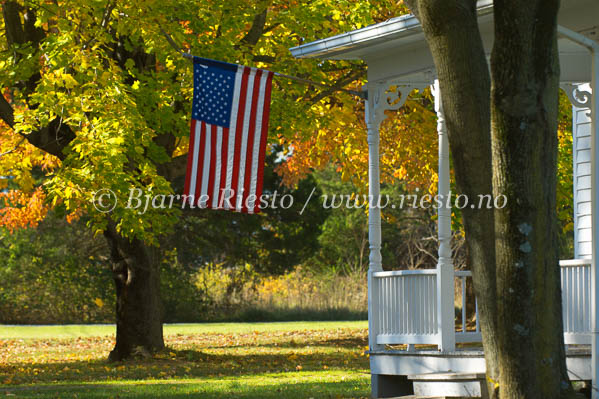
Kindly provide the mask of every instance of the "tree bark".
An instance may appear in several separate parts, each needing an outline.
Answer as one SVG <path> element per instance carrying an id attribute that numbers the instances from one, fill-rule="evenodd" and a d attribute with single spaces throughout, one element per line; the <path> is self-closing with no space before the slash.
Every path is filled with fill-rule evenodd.
<path id="1" fill-rule="evenodd" d="M 109 356 L 109 361 L 119 361 L 134 355 L 147 356 L 153 352 L 164 348 L 164 344 L 162 324 L 162 309 L 159 290 L 159 268 L 156 253 L 157 249 L 150 248 L 138 239 L 130 240 L 121 236 L 117 231 L 113 222 L 109 221 L 108 226 L 104 233 L 111 251 L 112 269 L 116 290 L 116 344 Z"/>
<path id="2" fill-rule="evenodd" d="M 559 67 L 557 47 L 557 24 L 558 0 L 541 0 L 522 2 L 511 0 L 495 1 L 495 42 L 491 58 L 492 82 L 491 104 L 492 108 L 493 164 L 495 193 L 507 195 L 507 206 L 495 212 L 497 280 L 498 341 L 496 346 L 500 372 L 499 384 L 502 398 L 557 398 L 571 391 L 565 364 L 560 283 L 556 205 L 557 163 L 557 130 Z"/>
<path id="3" fill-rule="evenodd" d="M 558 398 L 572 395 L 565 366 L 557 237 L 556 193 L 557 109 L 559 74 L 556 36 L 558 0 L 521 2 L 514 0 L 495 0 L 495 41 L 491 63 L 492 75 L 490 81 L 486 59 L 478 27 L 475 0 L 408 0 L 410 7 L 420 20 L 435 63 L 440 83 L 458 190 L 473 199 L 482 194 L 506 195 L 508 206 L 494 211 L 463 209 L 463 215 L 475 290 L 479 303 L 488 379 L 492 396 L 502 398 Z"/>
<path id="4" fill-rule="evenodd" d="M 490 120 L 490 78 L 483 45 L 478 28 L 475 0 L 448 1 L 442 0 L 413 0 L 408 2 L 412 10 L 419 18 L 432 53 L 438 76 L 455 176 L 458 191 L 472 199 L 479 195 L 492 193 L 492 174 Z M 485 348 L 492 348 L 497 339 L 495 273 L 495 236 L 492 228 L 494 221 L 493 211 L 488 209 L 472 209 L 467 207 L 462 210 L 467 248 L 467 261 L 473 272 L 474 289 L 478 299 L 480 323 Z M 485 355 L 489 385 L 492 390 L 499 375 L 496 350 L 485 350 Z"/>

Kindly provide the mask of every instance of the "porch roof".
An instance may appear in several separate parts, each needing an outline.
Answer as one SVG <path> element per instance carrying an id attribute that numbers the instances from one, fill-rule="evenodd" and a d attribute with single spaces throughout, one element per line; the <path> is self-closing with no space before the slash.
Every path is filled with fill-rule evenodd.
<path id="1" fill-rule="evenodd" d="M 419 21 L 412 15 L 405 15 L 360 29 L 308 43 L 290 49 L 293 56 L 300 58 L 309 58 L 354 60 L 361 59 L 369 64 L 369 80 L 373 81 L 393 77 L 405 77 L 410 80 L 424 79 L 423 72 L 434 70 L 434 64 Z M 562 0 L 558 21 L 560 25 L 595 40 L 599 40 L 599 3 L 595 0 Z M 591 78 L 591 58 L 587 49 L 565 38 L 559 38 L 559 44 L 562 82 L 589 82 Z M 479 27 L 486 52 L 490 56 L 493 40 L 493 0 L 483 0 L 478 2 L 478 13 Z"/>

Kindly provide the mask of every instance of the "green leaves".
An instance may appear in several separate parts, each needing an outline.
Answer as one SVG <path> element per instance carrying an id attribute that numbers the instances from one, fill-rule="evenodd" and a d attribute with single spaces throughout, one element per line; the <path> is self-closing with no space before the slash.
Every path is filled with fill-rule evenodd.
<path id="1" fill-rule="evenodd" d="M 383 10 L 399 10 L 393 2 L 387 1 L 375 6 L 366 1 L 328 0 L 307 1 L 285 0 L 251 3 L 239 0 L 223 2 L 186 0 L 174 3 L 154 0 L 129 1 L 89 0 L 49 2 L 34 0 L 25 5 L 35 11 L 34 25 L 43 31 L 42 39 L 11 46 L 3 37 L 0 43 L 0 85 L 6 89 L 15 110 L 16 130 L 24 135 L 34 133 L 54 122 L 68 125 L 76 135 L 64 151 L 66 158 L 61 162 L 49 163 L 41 149 L 27 148 L 32 153 L 16 164 L 0 161 L 0 175 L 14 174 L 17 169 L 26 183 L 32 165 L 44 165 L 46 176 L 44 186 L 50 204 L 62 204 L 68 214 L 82 212 L 91 215 L 90 223 L 96 232 L 104 227 L 106 216 L 95 209 L 92 196 L 100 189 L 111 190 L 120 200 L 111 214 L 125 236 L 138 237 L 151 242 L 170 229 L 177 219 L 178 211 L 170 209 L 151 209 L 143 216 L 125 206 L 130 189 L 143 189 L 145 194 L 162 195 L 174 193 L 171 183 L 157 173 L 158 166 L 170 161 L 171 157 L 186 154 L 193 83 L 191 63 L 173 51 L 161 32 L 162 27 L 188 52 L 206 57 L 279 71 L 324 82 L 333 82 L 356 67 L 357 63 L 339 62 L 332 64 L 293 59 L 288 51 L 289 47 L 372 23 Z M 271 141 L 278 141 L 284 138 L 307 138 L 324 125 L 335 122 L 341 113 L 351 113 L 355 98 L 340 94 L 336 106 L 323 110 L 330 100 L 311 101 L 317 90 L 278 79 L 273 94 L 271 120 Z M 10 148 L 12 131 L 0 128 L 0 151 Z"/>

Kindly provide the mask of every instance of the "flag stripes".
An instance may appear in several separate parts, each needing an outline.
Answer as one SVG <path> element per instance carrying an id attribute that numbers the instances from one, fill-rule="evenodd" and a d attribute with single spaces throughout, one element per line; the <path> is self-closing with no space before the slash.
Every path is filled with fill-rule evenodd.
<path id="1" fill-rule="evenodd" d="M 237 65 L 233 87 L 230 115 L 230 120 L 227 127 L 192 118 L 187 169 L 184 194 L 188 196 L 189 203 L 202 208 L 229 209 L 241 212 L 254 213 L 259 211 L 259 199 L 262 194 L 264 164 L 272 82 L 272 72 Z"/>

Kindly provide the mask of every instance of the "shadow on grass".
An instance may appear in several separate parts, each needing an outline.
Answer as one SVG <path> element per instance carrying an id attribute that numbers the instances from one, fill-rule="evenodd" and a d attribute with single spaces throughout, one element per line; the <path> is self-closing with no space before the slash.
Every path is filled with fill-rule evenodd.
<path id="1" fill-rule="evenodd" d="M 168 349 L 154 358 L 146 360 L 133 360 L 117 363 L 109 363 L 105 361 L 80 361 L 49 363 L 12 363 L 8 365 L 0 365 L 0 382 L 9 385 L 45 383 L 84 383 L 98 381 L 158 379 L 163 380 L 175 378 L 220 377 L 254 375 L 252 374 L 304 371 L 320 371 L 330 369 L 344 369 L 349 372 L 368 369 L 369 365 L 368 358 L 353 352 L 334 350 L 326 353 L 318 352 L 307 353 L 295 352 L 286 354 L 270 353 L 261 354 L 235 353 L 214 354 L 195 350 L 178 350 Z"/>
<path id="2" fill-rule="evenodd" d="M 314 348 L 323 347 L 334 347 L 357 348 L 365 347 L 368 343 L 367 337 L 349 337 L 347 338 L 329 338 L 324 341 L 320 340 L 316 340 L 309 342 L 304 341 L 298 342 L 293 340 L 284 342 L 280 342 L 275 344 L 271 343 L 245 343 L 237 345 L 218 345 L 202 346 L 203 349 L 239 348 L 266 348 L 271 349 L 294 348 L 305 348 L 309 346 Z"/>

